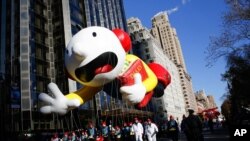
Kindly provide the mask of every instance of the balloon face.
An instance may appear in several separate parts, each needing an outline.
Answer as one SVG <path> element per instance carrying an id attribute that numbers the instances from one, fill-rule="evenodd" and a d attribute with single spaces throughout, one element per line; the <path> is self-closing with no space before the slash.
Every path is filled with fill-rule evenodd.
<path id="1" fill-rule="evenodd" d="M 126 54 L 119 40 L 115 34 L 110 30 L 102 27 L 98 27 L 94 26 L 95 27 L 90 27 L 83 29 L 73 36 L 66 49 L 65 56 L 65 62 L 66 68 L 70 76 L 77 81 L 84 85 L 90 86 L 94 87 L 101 86 L 115 79 L 122 70 L 125 60 L 125 56 Z"/>

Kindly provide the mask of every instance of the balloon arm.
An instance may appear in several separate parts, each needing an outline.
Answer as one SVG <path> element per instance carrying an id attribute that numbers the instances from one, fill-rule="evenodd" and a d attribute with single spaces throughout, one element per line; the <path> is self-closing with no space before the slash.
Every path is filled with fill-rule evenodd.
<path id="1" fill-rule="evenodd" d="M 77 99 L 70 99 L 66 98 L 55 83 L 49 83 L 48 86 L 48 91 L 52 94 L 50 95 L 45 93 L 41 93 L 39 96 L 39 99 L 44 102 L 45 102 L 45 105 L 42 105 L 40 109 L 41 112 L 45 114 L 56 113 L 62 115 L 66 114 L 68 110 L 73 108 L 81 106 L 80 105 L 80 101 Z"/>
<path id="2" fill-rule="evenodd" d="M 84 86 L 84 87 L 74 92 L 67 94 L 66 97 L 68 99 L 76 99 L 80 101 L 80 105 L 93 98 L 94 95 L 99 92 L 102 88 L 103 87 L 94 87 Z"/>
<path id="3" fill-rule="evenodd" d="M 162 65 L 155 63 L 152 63 L 148 64 L 148 67 L 153 71 L 157 78 L 160 83 L 165 87 L 167 87 L 171 82 L 171 76 L 167 69 L 162 66 Z"/>
<path id="4" fill-rule="evenodd" d="M 147 93 L 146 94 L 141 102 L 136 105 L 138 109 L 139 108 L 142 108 L 146 106 L 151 99 L 153 95 L 153 91 Z"/>
<path id="5" fill-rule="evenodd" d="M 147 73 L 148 77 L 144 80 L 143 81 L 143 85 L 145 86 L 146 90 L 146 92 L 149 92 L 153 90 L 156 86 L 158 82 L 158 80 L 156 76 L 150 68 L 144 63 L 143 64 L 143 65 Z"/>
<path id="6" fill-rule="evenodd" d="M 134 84 L 129 86 L 124 86 L 120 87 L 120 91 L 122 94 L 122 99 L 128 102 L 128 103 L 135 104 L 139 103 L 144 98 L 146 91 L 146 89 L 142 82 L 140 73 L 136 73 L 134 76 Z"/>
<path id="7" fill-rule="evenodd" d="M 149 92 L 153 90 L 156 86 L 158 82 L 158 80 L 156 76 L 152 70 L 139 58 L 136 56 L 131 54 L 127 54 L 126 57 L 126 62 L 130 62 L 130 64 L 134 64 L 132 63 L 137 62 L 138 65 L 139 63 L 139 66 L 133 68 L 132 66 L 131 68 L 131 66 L 126 69 L 126 72 L 129 72 L 128 77 L 132 75 L 133 77 L 134 73 L 139 73 L 142 77 L 142 82 L 146 89 L 146 92 Z M 139 70 L 145 70 L 138 72 L 138 67 L 141 69 Z M 142 65 L 142 67 L 140 67 L 141 63 Z M 144 71 L 145 71 L 145 75 L 144 72 Z"/>
<path id="8" fill-rule="evenodd" d="M 45 114 L 56 113 L 63 115 L 67 113 L 70 110 L 80 106 L 80 105 L 89 100 L 99 91 L 101 90 L 101 88 L 89 87 L 84 87 L 81 89 L 75 92 L 65 95 L 63 94 L 55 83 L 52 83 L 48 84 L 48 90 L 50 91 L 51 95 L 45 94 L 47 93 L 42 93 L 39 95 L 39 99 L 47 104 L 41 106 L 40 111 Z"/>

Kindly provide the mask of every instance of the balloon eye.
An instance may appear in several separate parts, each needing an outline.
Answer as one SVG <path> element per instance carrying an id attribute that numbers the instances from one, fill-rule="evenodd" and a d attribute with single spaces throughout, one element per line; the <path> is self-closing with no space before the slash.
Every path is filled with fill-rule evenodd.
<path id="1" fill-rule="evenodd" d="M 96 37 L 97 36 L 96 32 L 94 32 L 92 33 L 93 37 Z"/>

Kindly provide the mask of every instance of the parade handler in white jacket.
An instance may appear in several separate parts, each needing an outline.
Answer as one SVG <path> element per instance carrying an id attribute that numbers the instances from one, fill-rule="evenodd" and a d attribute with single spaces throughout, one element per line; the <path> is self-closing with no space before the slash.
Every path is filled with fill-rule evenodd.
<path id="1" fill-rule="evenodd" d="M 153 123 L 152 123 L 151 119 L 147 119 L 148 124 L 146 126 L 145 133 L 147 137 L 148 141 L 156 141 L 156 135 L 158 131 L 158 127 Z"/>
<path id="2" fill-rule="evenodd" d="M 143 132 L 144 130 L 142 125 L 139 121 L 138 118 L 135 118 L 135 122 L 132 127 L 134 131 L 135 137 L 135 141 L 143 141 L 142 136 L 143 136 Z"/>

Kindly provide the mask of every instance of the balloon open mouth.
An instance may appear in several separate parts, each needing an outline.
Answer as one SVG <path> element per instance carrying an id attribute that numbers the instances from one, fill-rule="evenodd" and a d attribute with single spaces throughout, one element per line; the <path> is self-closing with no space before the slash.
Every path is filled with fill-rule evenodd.
<path id="1" fill-rule="evenodd" d="M 111 71 L 116 67 L 118 60 L 117 56 L 114 53 L 110 52 L 106 52 L 100 55 L 96 58 L 84 66 L 81 67 L 76 69 L 75 72 L 77 78 L 83 82 L 88 82 L 92 80 L 95 76 L 102 73 L 106 73 Z"/>

